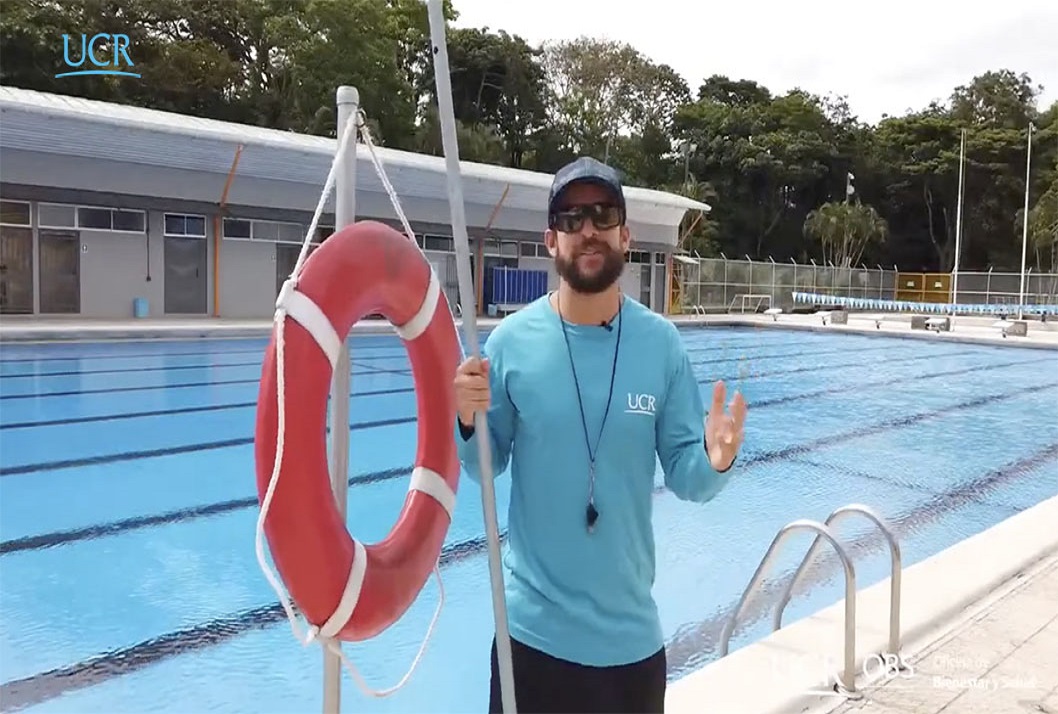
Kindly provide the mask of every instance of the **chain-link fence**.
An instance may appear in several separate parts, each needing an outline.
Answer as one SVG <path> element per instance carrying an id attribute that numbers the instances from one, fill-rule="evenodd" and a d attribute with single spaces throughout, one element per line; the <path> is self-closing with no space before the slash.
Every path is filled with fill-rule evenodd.
<path id="1" fill-rule="evenodd" d="M 957 302 L 961 304 L 1018 304 L 1020 297 L 1020 277 L 1018 273 L 989 271 L 985 272 L 959 272 L 957 279 Z M 1051 305 L 1058 304 L 1058 274 L 1050 273 L 1033 273 L 1031 269 L 1026 272 L 1025 285 L 1025 304 Z"/>
<path id="2" fill-rule="evenodd" d="M 896 300 L 898 270 L 881 266 L 839 267 L 830 265 L 785 263 L 717 258 L 691 258 L 680 256 L 680 280 L 679 305 L 674 305 L 675 311 L 689 313 L 699 307 L 707 311 L 727 310 L 752 311 L 767 303 L 774 307 L 792 308 L 794 291 L 840 296 Z M 1017 272 L 959 272 L 954 302 L 962 304 L 1018 304 L 1021 278 Z M 1058 304 L 1058 275 L 1027 272 L 1024 304 Z"/>

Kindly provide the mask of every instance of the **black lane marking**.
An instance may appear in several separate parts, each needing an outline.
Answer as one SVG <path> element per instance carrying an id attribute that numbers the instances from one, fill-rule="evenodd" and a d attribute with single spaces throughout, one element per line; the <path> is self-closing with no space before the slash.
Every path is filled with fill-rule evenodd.
<path id="1" fill-rule="evenodd" d="M 64 531 L 58 531 L 0 542 L 0 555 L 10 552 L 50 547 L 151 526 L 161 523 L 183 522 L 212 515 L 212 504 L 168 512 L 148 517 L 140 517 Z M 901 418 L 893 422 L 883 422 L 881 430 L 896 428 L 971 406 L 977 406 L 978 399 L 950 407 Z M 746 465 L 793 458 L 801 452 L 795 450 L 802 447 L 795 446 L 770 452 L 764 452 L 748 456 Z M 854 430 L 807 443 L 807 452 L 834 442 L 858 438 L 874 431 Z M 758 405 L 765 408 L 802 399 L 822 396 L 816 392 L 779 398 Z M 995 364 L 953 371 L 923 375 L 917 379 L 926 379 L 973 371 L 995 368 Z M 242 499 L 248 506 L 256 503 L 256 499 Z M 825 391 L 832 392 L 842 391 L 848 387 L 837 387 Z M 992 400 L 1009 397 L 1002 395 L 998 397 L 985 397 Z M 664 486 L 659 486 L 655 491 L 660 492 L 664 490 Z M 885 382 L 879 382 L 874 386 L 884 386 Z M 1058 386 L 1056 382 L 1050 386 Z"/>
<path id="2" fill-rule="evenodd" d="M 201 387 L 219 386 L 241 384 L 259 383 L 259 378 L 252 379 L 221 380 L 176 384 L 108 387 L 91 389 L 71 390 L 25 394 L 0 394 L 0 400 L 15 399 L 32 399 L 52 397 L 79 396 L 89 394 L 99 394 Z M 733 357 L 729 359 L 749 358 L 757 359 L 756 354 L 744 355 L 745 349 L 766 348 L 772 345 L 745 345 L 736 343 L 697 348 L 689 348 L 688 352 L 702 352 L 726 350 L 738 351 L 742 353 L 739 358 Z M 845 349 L 838 352 L 855 354 L 863 350 L 877 350 L 876 346 L 851 350 Z M 372 372 L 386 373 L 390 370 L 360 364 Z M 801 351 L 795 351 L 784 356 L 815 356 L 816 353 L 805 353 Z M 361 362 L 365 359 L 380 360 L 390 358 L 375 356 L 356 360 Z M 707 364 L 729 360 L 725 358 L 711 362 L 699 362 L 694 364 Z M 400 359 L 400 355 L 394 355 L 392 359 Z M 118 370 L 122 373 L 135 370 Z M 10 375 L 20 377 L 29 375 Z M 33 375 L 37 376 L 52 376 L 50 375 Z M 781 346 L 791 346 L 785 343 Z M 938 354 L 948 354 L 946 351 Z M 254 364 L 261 364 L 260 360 Z"/>
<path id="3" fill-rule="evenodd" d="M 890 377 L 871 381 L 859 382 L 853 385 L 843 385 L 835 387 L 827 387 L 816 391 L 761 400 L 752 402 L 751 408 L 756 409 L 779 405 L 800 400 L 828 396 L 845 391 L 867 389 L 892 385 L 895 381 Z M 1001 363 L 993 363 L 938 372 L 933 372 L 903 379 L 904 382 L 915 382 L 934 378 L 950 376 L 959 376 L 977 372 L 1049 361 L 1049 357 Z"/>
<path id="4" fill-rule="evenodd" d="M 0 430 L 79 424 L 103 421 L 121 420 L 137 418 L 175 415 L 252 407 L 257 407 L 257 401 L 213 405 L 132 412 L 113 415 L 105 415 L 82 417 L 78 417 L 30 422 L 14 422 L 6 424 L 0 424 Z M 362 391 L 364 392 L 351 392 L 350 397 L 372 396 L 414 392 L 414 387 Z"/>
<path id="5" fill-rule="evenodd" d="M 47 462 L 40 462 L 0 468 L 0 476 L 77 467 L 132 460 L 139 458 L 147 458 L 223 448 L 251 443 L 254 437 L 244 437 L 238 439 L 190 444 L 159 449 L 123 452 Z M 770 374 L 766 373 L 758 376 L 768 376 L 814 370 L 816 366 L 812 365 L 788 370 L 778 370 Z M 418 418 L 414 414 L 399 421 L 380 422 L 372 425 L 381 426 L 414 421 Z M 852 387 L 842 386 L 829 389 L 833 392 L 843 391 Z M 819 396 L 827 392 L 818 392 L 810 396 Z M 926 377 L 920 376 L 908 379 L 914 380 Z M 921 359 L 922 355 L 916 355 L 914 359 Z M 979 369 L 991 368 L 995 365 L 990 365 Z M 701 384 L 707 380 L 696 380 Z M 407 391 L 415 391 L 412 387 Z"/>
<path id="6" fill-rule="evenodd" d="M 205 412 L 256 406 L 256 401 L 230 403 L 197 407 L 188 407 L 104 415 L 24 422 L 0 423 L 0 430 L 9 429 L 30 428 L 38 426 L 54 426 L 124 419 Z M 751 374 L 752 378 L 776 376 L 819 370 L 815 364 L 796 368 L 778 370 Z M 415 392 L 414 387 L 399 388 L 354 392 L 349 396 L 364 396 Z M 912 362 L 929 359 L 935 359 L 934 355 L 913 354 L 905 357 L 887 358 L 886 364 Z M 842 368 L 864 366 L 862 361 L 829 364 L 827 369 L 831 371 Z M 953 357 L 971 355 L 975 352 L 965 350 L 946 354 Z M 738 377 L 725 377 L 721 379 L 737 379 Z"/>
<path id="7" fill-rule="evenodd" d="M 169 658 L 220 644 L 252 631 L 265 629 L 285 619 L 285 614 L 280 604 L 272 603 L 210 620 L 194 626 L 173 631 L 126 647 L 116 648 L 79 662 L 0 684 L 0 704 L 4 711 L 15 711 L 140 670 Z M 1058 444 L 1051 444 L 1040 451 L 994 470 L 914 507 L 910 512 L 888 520 L 898 538 L 976 499 L 980 493 L 993 490 L 1001 484 L 1024 476 L 1058 456 Z M 737 604 L 732 604 L 709 619 L 684 626 L 666 643 L 670 672 L 685 670 L 704 663 L 715 653 L 722 628 Z M 768 579 L 740 621 L 737 633 L 767 613 L 780 595 L 783 583 Z M 485 536 L 480 536 L 443 547 L 439 562 L 442 568 L 485 552 Z M 795 595 L 826 581 L 828 573 L 836 572 L 837 559 L 825 552 L 813 560 Z M 883 540 L 873 532 L 845 546 L 849 555 L 857 558 L 879 546 Z M 501 541 L 506 539 L 506 530 L 500 533 Z"/>
<path id="8" fill-rule="evenodd" d="M 846 432 L 829 435 L 806 442 L 766 452 L 761 452 L 751 456 L 746 460 L 747 464 L 771 462 L 796 456 L 849 440 L 873 435 L 887 431 L 904 427 L 959 411 L 980 407 L 1018 397 L 1025 394 L 1058 387 L 1058 381 L 1020 388 L 1004 393 L 983 396 L 941 408 L 910 415 L 903 416 Z"/>
<path id="9" fill-rule="evenodd" d="M 175 357 L 204 356 L 212 357 L 229 354 L 256 354 L 263 355 L 268 345 L 268 341 L 260 338 L 250 338 L 260 340 L 260 346 L 253 349 L 223 349 L 207 351 L 168 351 L 148 353 L 90 355 L 73 357 L 68 356 L 58 357 L 25 357 L 0 359 L 0 365 L 15 364 L 63 362 L 79 362 L 101 360 L 140 359 Z M 350 350 L 354 353 L 366 350 L 393 350 L 406 353 L 399 344 L 373 344 L 365 345 L 357 343 L 356 338 L 349 342 Z M 818 341 L 822 336 L 814 334 L 797 335 L 804 338 L 802 342 L 783 342 L 783 346 L 790 346 Z M 382 335 L 364 335 L 358 339 L 370 339 L 374 338 L 385 339 L 390 336 Z M 761 334 L 770 334 L 757 330 L 752 333 L 754 339 L 758 339 Z M 722 348 L 715 346 L 703 348 L 688 348 L 695 351 Z M 480 345 L 484 346 L 484 339 L 480 339 Z M 482 333 L 483 338 L 488 333 Z"/>
<path id="10" fill-rule="evenodd" d="M 785 353 L 757 355 L 749 355 L 743 354 L 736 357 L 724 357 L 713 359 L 691 361 L 692 366 L 697 366 L 743 360 L 750 361 L 759 361 L 792 357 L 810 358 L 840 354 L 856 354 L 889 350 L 894 348 L 890 345 L 883 345 L 859 348 L 855 350 L 843 349 L 836 349 L 807 353 L 799 350 Z M 825 366 L 815 365 L 815 369 L 825 369 Z M 937 355 L 928 355 L 933 358 Z"/>
<path id="11" fill-rule="evenodd" d="M 258 506 L 259 499 L 255 496 L 196 506 L 147 516 L 140 516 L 68 530 L 18 538 L 0 542 L 0 555 L 23 551 L 45 549 L 76 541 L 93 539 L 139 529 L 166 525 L 228 513 L 232 511 Z M 414 466 L 405 466 L 353 476 L 348 479 L 349 486 L 359 486 L 377 483 L 409 475 Z"/>
<path id="12" fill-rule="evenodd" d="M 19 364 L 43 362 L 59 362 L 122 359 L 141 359 L 162 357 L 207 356 L 216 356 L 224 354 L 263 354 L 268 345 L 268 341 L 262 339 L 259 347 L 252 349 L 225 349 L 206 351 L 138 353 L 134 354 L 119 354 L 91 355 L 76 357 L 27 357 L 0 359 L 0 365 L 7 364 Z M 358 344 L 355 337 L 349 344 L 351 350 L 359 351 L 364 350 L 399 349 L 399 345 L 386 344 L 382 345 L 366 345 Z M 375 337 L 386 338 L 384 335 L 372 336 L 364 335 L 360 339 Z M 172 342 L 167 342 L 167 344 L 179 344 Z"/>
<path id="13" fill-rule="evenodd" d="M 120 374 L 193 370 L 209 370 L 242 367 L 260 367 L 263 363 L 262 359 L 252 361 L 225 363 L 214 363 L 186 365 L 135 367 L 92 370 L 74 370 L 62 372 L 38 372 L 23 374 L 0 375 L 0 380 L 27 379 L 35 379 L 55 377 L 72 377 L 92 375 Z M 363 363 L 367 362 L 389 360 L 400 361 L 406 359 L 406 352 L 389 355 L 381 355 L 360 357 L 353 364 L 360 362 L 360 366 L 373 370 L 386 371 Z"/>
<path id="14" fill-rule="evenodd" d="M 93 394 L 104 394 L 143 391 L 160 390 L 165 391 L 175 389 L 222 386 L 245 384 L 260 384 L 260 377 L 249 379 L 237 379 L 173 384 L 115 387 L 23 394 L 0 394 L 0 400 L 31 399 L 37 399 L 53 397 L 79 396 Z M 369 376 L 373 374 L 381 374 L 389 371 L 372 366 L 360 365 L 365 367 L 366 372 L 352 372 L 351 375 Z"/>
<path id="15" fill-rule="evenodd" d="M 248 507 L 256 503 L 256 499 L 241 499 L 220 504 L 212 504 L 177 510 L 151 516 L 132 518 L 70 530 L 53 532 L 0 542 L 0 555 L 10 552 L 52 547 L 86 539 L 90 539 L 156 525 L 187 521 L 212 515 L 216 506 L 221 513 L 232 509 L 227 504 L 245 504 L 240 507 Z M 843 391 L 847 387 L 837 387 L 799 395 L 793 395 L 755 403 L 753 408 L 765 408 L 794 401 Z M 988 365 L 917 376 L 915 380 L 960 374 L 987 369 L 999 368 L 1022 363 L 1010 363 L 1010 365 Z M 888 381 L 878 381 L 877 386 L 885 385 Z M 870 386 L 861 383 L 858 387 Z"/>
<path id="16" fill-rule="evenodd" d="M 82 396 L 82 395 L 157 390 L 161 390 L 259 383 L 260 379 L 241 379 L 166 385 L 154 385 L 76 390 L 32 394 L 0 395 L 0 400 L 9 399 L 33 399 L 49 397 Z M 757 360 L 757 356 L 741 355 L 737 358 L 725 358 L 720 360 L 700 362 L 693 362 L 692 365 L 697 365 L 742 360 Z M 133 413 L 128 415 L 124 414 L 80 418 L 84 421 L 129 418 L 138 415 Z M 779 371 L 754 376 L 767 376 L 819 369 L 815 364 L 809 367 L 797 368 L 785 372 Z M 937 353 L 941 356 L 965 356 L 977 353 L 972 350 L 963 349 L 957 351 Z M 908 359 L 929 359 L 939 355 L 918 353 Z M 371 372 L 385 373 L 390 371 L 369 366 Z M 67 423 L 59 420 L 35 423 L 41 425 L 49 425 L 53 423 Z M 17 428 L 22 428 L 35 424 L 32 422 L 18 423 Z M 853 355 L 865 350 L 844 350 L 843 352 Z M 831 365 L 831 367 L 854 366 L 860 363 L 847 363 L 843 365 Z M 901 361 L 904 357 L 895 359 L 887 359 L 887 362 Z M 0 424 L 0 429 L 17 427 Z M 800 356 L 816 356 L 812 353 L 805 354 L 799 351 Z M 140 415 L 155 416 L 155 413 L 144 412 Z M 376 392 L 368 392 L 373 394 L 387 393 L 381 390 Z M 215 407 L 206 407 L 203 411 L 211 411 Z M 722 349 L 734 349 L 725 345 Z M 403 391 L 415 391 L 409 388 Z M 179 410 L 172 413 L 184 413 Z M 234 404 L 232 408 L 242 404 Z M 72 421 L 68 423 L 83 423 Z M 872 347 L 866 350 L 877 349 Z M 409 370 L 406 376 L 410 376 Z M 758 358 L 763 359 L 765 355 Z"/>
<path id="17" fill-rule="evenodd" d="M 0 468 L 0 477 L 13 475 L 120 462 L 125 461 L 233 447 L 252 444 L 254 440 L 253 436 L 209 442 L 202 442 L 194 444 L 146 450 L 124 452 L 97 456 L 20 465 Z M 349 425 L 351 431 L 389 426 L 414 422 L 416 417 L 405 417 L 354 423 Z"/>

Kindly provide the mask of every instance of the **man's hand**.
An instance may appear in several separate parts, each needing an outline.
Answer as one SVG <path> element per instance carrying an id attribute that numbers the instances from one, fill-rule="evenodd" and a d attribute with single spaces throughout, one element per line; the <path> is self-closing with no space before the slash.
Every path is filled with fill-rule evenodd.
<path id="1" fill-rule="evenodd" d="M 489 379 L 488 371 L 489 363 L 487 359 L 483 360 L 471 356 L 458 366 L 454 382 L 457 410 L 460 422 L 467 427 L 474 426 L 474 412 L 487 412 L 490 400 Z"/>
<path id="2" fill-rule="evenodd" d="M 730 404 L 730 414 L 725 411 L 726 388 L 723 381 L 717 381 L 714 386 L 712 403 L 705 421 L 705 438 L 711 465 L 718 471 L 725 471 L 730 467 L 738 453 L 744 437 L 744 425 L 747 412 L 747 406 L 740 392 L 736 392 Z"/>

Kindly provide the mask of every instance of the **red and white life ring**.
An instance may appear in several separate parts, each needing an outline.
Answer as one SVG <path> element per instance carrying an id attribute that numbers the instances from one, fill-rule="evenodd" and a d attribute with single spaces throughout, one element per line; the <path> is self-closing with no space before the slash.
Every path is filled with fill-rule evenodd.
<path id="1" fill-rule="evenodd" d="M 308 258 L 294 288 L 288 281 L 276 304 L 289 316 L 284 323 L 284 455 L 263 527 L 277 568 L 295 604 L 322 637 L 356 641 L 372 638 L 399 619 L 415 599 L 436 565 L 451 520 L 460 469 L 454 437 L 456 412 L 453 380 L 462 353 L 450 308 L 430 263 L 409 238 L 382 223 L 366 221 L 353 224 L 331 236 Z M 350 536 L 336 505 L 329 480 L 326 429 L 329 391 L 334 366 L 352 325 L 370 313 L 381 313 L 394 325 L 409 354 L 417 399 L 418 448 L 409 490 L 394 528 L 382 542 L 367 546 Z M 255 440 L 257 487 L 262 506 L 275 468 L 278 435 L 276 339 L 274 334 L 265 356 L 259 393 Z"/>

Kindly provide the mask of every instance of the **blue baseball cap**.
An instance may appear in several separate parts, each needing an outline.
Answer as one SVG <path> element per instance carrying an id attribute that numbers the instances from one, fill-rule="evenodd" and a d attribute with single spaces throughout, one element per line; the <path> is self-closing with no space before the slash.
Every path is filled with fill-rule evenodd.
<path id="1" fill-rule="evenodd" d="M 580 157 L 561 168 L 555 175 L 550 190 L 548 208 L 549 224 L 556 211 L 557 204 L 563 192 L 572 185 L 578 183 L 592 183 L 602 187 L 611 193 L 623 216 L 626 211 L 626 206 L 621 179 L 617 170 L 591 157 Z"/>

